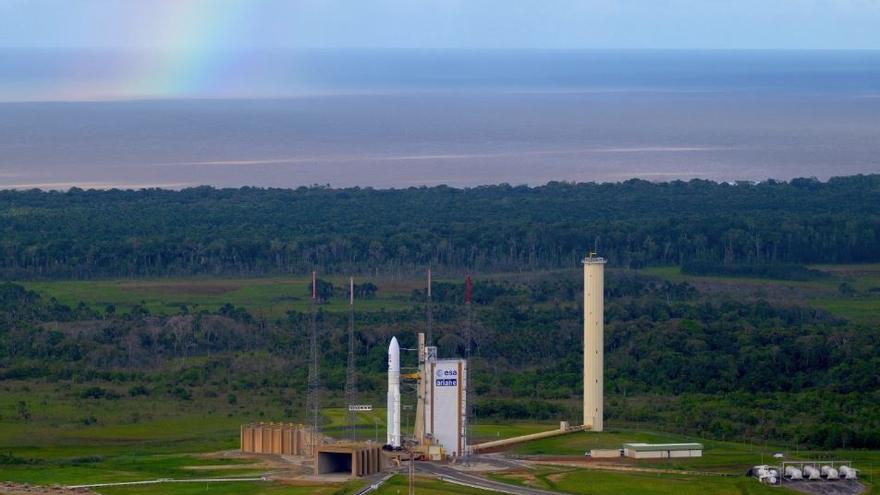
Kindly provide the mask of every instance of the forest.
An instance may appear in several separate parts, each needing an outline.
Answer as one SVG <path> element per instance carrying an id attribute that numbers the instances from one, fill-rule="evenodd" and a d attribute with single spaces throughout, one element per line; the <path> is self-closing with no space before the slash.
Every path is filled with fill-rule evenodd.
<path id="1" fill-rule="evenodd" d="M 301 418 L 306 380 L 309 288 L 266 298 L 279 312 L 254 311 L 249 296 L 201 308 L 172 293 L 167 304 L 127 302 L 118 308 L 104 291 L 88 304 L 27 289 L 29 282 L 47 284 L 101 279 L 170 280 L 161 290 L 184 290 L 181 281 L 236 276 L 298 277 L 319 270 L 317 318 L 321 336 L 322 386 L 328 402 L 340 406 L 345 378 L 348 314 L 338 310 L 348 298 L 342 275 L 358 275 L 355 298 L 374 309 L 355 312 L 359 393 L 382 403 L 387 341 L 396 334 L 404 347 L 415 347 L 415 331 L 425 327 L 427 291 L 417 287 L 382 300 L 386 284 L 421 278 L 429 265 L 439 274 L 432 287 L 433 340 L 442 356 L 463 355 L 464 288 L 459 274 L 474 272 L 472 359 L 476 419 L 552 419 L 577 416 L 581 386 L 581 281 L 577 262 L 590 250 L 607 257 L 605 360 L 606 416 L 611 424 L 651 423 L 655 428 L 719 439 L 777 440 L 825 448 L 846 446 L 880 448 L 880 327 L 862 312 L 842 313 L 833 309 L 871 308 L 880 289 L 874 277 L 860 281 L 834 277 L 813 264 L 880 262 L 880 175 L 817 179 L 729 184 L 698 180 L 657 183 L 635 180 L 611 184 L 551 183 L 538 187 L 500 185 L 463 189 L 444 187 L 379 190 L 353 188 L 241 189 L 15 191 L 0 191 L 0 289 L 0 384 L 61 383 L 60 393 L 70 401 L 113 401 L 147 395 L 178 402 L 226 396 L 226 407 L 237 408 L 252 394 L 276 396 L 287 420 Z M 768 281 L 749 294 L 722 291 L 652 274 L 650 269 L 680 267 L 680 275 Z M 35 404 L 22 400 L 11 420 L 29 422 Z M 84 426 L 103 421 L 98 414 L 82 417 Z M 213 300 L 237 293 L 211 288 Z"/>
<path id="2" fill-rule="evenodd" d="M 880 447 L 880 377 L 879 327 L 854 324 L 821 310 L 754 299 L 708 298 L 685 283 L 673 283 L 625 271 L 610 271 L 606 286 L 606 416 L 611 424 L 650 423 L 656 428 L 720 439 L 775 439 L 822 447 Z M 274 321 L 261 320 L 243 308 L 227 305 L 217 311 L 154 316 L 142 308 L 121 315 L 86 306 L 68 307 L 10 282 L 0 287 L 0 309 L 7 316 L 0 324 L 0 380 L 44 380 L 69 384 L 74 398 L 103 401 L 141 395 L 188 401 L 204 397 L 228 397 L 231 405 L 255 393 L 277 395 L 291 421 L 303 415 L 302 404 L 308 359 L 308 314 L 294 311 Z M 474 286 L 473 365 L 476 420 L 547 419 L 577 417 L 581 387 L 581 313 L 577 270 L 560 275 L 538 275 L 525 281 L 477 281 Z M 381 402 L 384 392 L 387 341 L 396 334 L 404 347 L 415 346 L 415 331 L 425 328 L 425 293 L 416 289 L 411 297 L 421 303 L 401 312 L 356 312 L 358 383 L 363 399 Z M 341 405 L 345 376 L 348 316 L 343 313 L 326 313 L 318 306 L 323 388 L 328 405 Z M 434 341 L 442 357 L 464 354 L 462 283 L 434 282 L 434 292 L 442 296 L 432 303 Z"/>
<path id="3" fill-rule="evenodd" d="M 729 184 L 700 180 L 654 183 L 635 179 L 619 183 L 551 183 L 538 187 L 501 185 L 459 189 L 444 186 L 385 190 L 313 186 L 294 190 L 249 188 L 231 189 L 138 190 L 0 191 L 0 279 L 86 279 L 120 276 L 253 275 L 305 273 L 315 268 L 326 273 L 384 274 L 419 273 L 428 265 L 447 271 L 517 271 L 576 266 L 587 250 L 599 251 L 614 266 L 635 268 L 654 265 L 725 266 L 867 262 L 880 261 L 880 175 L 833 178 L 825 182 L 812 179 Z"/>

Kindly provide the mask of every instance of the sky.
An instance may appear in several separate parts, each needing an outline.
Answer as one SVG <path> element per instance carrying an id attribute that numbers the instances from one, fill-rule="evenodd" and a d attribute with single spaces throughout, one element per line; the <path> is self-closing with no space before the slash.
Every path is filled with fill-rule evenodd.
<path id="1" fill-rule="evenodd" d="M 306 0 L 0 0 L 0 47 L 129 48 L 177 49 L 194 45 L 213 50 L 294 48 L 539 49 L 880 49 L 880 0 Z"/>

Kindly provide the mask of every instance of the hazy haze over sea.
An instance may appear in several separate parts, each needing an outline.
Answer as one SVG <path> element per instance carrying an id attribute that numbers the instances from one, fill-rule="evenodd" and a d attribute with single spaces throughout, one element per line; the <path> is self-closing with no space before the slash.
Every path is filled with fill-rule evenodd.
<path id="1" fill-rule="evenodd" d="M 880 172 L 880 52 L 864 51 L 617 51 L 402 51 L 236 52 L 200 72 L 154 86 L 133 83 L 131 61 L 140 55 L 126 52 L 0 49 L 0 187 L 13 188 L 121 187 L 254 186 L 291 187 L 318 183 L 339 186 L 405 187 L 417 185 L 540 184 L 550 181 L 616 181 L 637 177 L 654 180 L 705 178 L 717 180 L 754 180 Z"/>

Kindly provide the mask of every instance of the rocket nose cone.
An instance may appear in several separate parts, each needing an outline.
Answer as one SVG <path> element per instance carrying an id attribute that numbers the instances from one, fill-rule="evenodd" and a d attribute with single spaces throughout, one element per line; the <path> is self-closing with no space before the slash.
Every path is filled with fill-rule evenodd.
<path id="1" fill-rule="evenodd" d="M 389 366 L 396 369 L 399 369 L 399 360 L 400 350 L 398 342 L 396 338 L 392 338 L 388 351 L 389 362 Z"/>

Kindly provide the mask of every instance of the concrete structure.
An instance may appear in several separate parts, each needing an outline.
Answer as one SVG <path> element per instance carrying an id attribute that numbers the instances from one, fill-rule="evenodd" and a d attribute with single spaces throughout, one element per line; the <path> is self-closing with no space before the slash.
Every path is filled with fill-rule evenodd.
<path id="1" fill-rule="evenodd" d="M 395 447 L 401 447 L 401 435 L 400 424 L 401 420 L 400 375 L 400 349 L 396 337 L 393 337 L 389 346 L 388 355 L 388 380 L 387 403 L 387 439 L 386 444 Z"/>
<path id="2" fill-rule="evenodd" d="M 320 435 L 314 435 L 310 429 L 298 424 L 282 423 L 253 423 L 240 426 L 240 450 L 244 453 L 308 456 L 312 454 L 313 448 L 320 444 L 322 439 Z"/>
<path id="3" fill-rule="evenodd" d="M 678 443 L 658 444 L 636 443 L 628 443 L 623 445 L 624 449 L 624 456 L 639 459 L 658 459 L 673 458 L 702 457 L 703 445 L 698 443 Z"/>
<path id="4" fill-rule="evenodd" d="M 621 453 L 620 449 L 592 449 L 589 453 L 591 458 L 597 459 L 600 458 L 617 458 L 621 457 Z"/>
<path id="5" fill-rule="evenodd" d="M 606 260 L 600 257 L 596 257 L 591 253 L 583 260 L 584 270 L 584 360 L 583 425 L 597 432 L 603 431 L 603 417 L 604 411 L 603 396 L 604 336 L 604 267 Z"/>
<path id="6" fill-rule="evenodd" d="M 336 444 L 334 445 L 320 445 L 317 451 L 314 464 L 314 472 L 315 476 L 330 474 L 349 474 L 353 477 L 368 476 L 380 472 L 383 467 L 383 458 L 380 447 L 374 444 Z"/>
<path id="7" fill-rule="evenodd" d="M 562 422 L 559 429 L 519 436 L 472 445 L 469 447 L 472 453 L 490 452 L 495 450 L 499 450 L 503 447 L 540 439 L 553 437 L 586 430 L 584 426 L 579 426 L 571 427 L 566 422 Z"/>
<path id="8" fill-rule="evenodd" d="M 463 455 L 467 447 L 466 438 L 466 423 L 467 399 L 466 395 L 467 377 L 467 361 L 462 359 L 445 359 L 426 362 L 426 375 L 431 378 L 426 390 L 426 404 L 425 411 L 426 435 L 431 438 L 433 443 L 441 445 L 448 456 L 454 457 Z"/>

